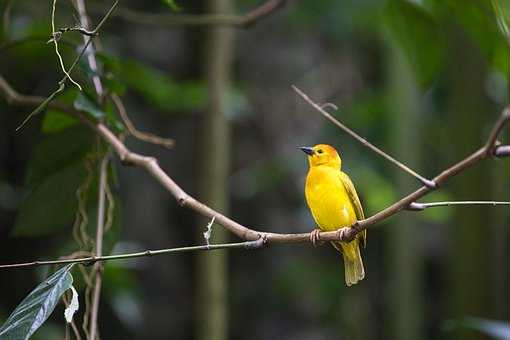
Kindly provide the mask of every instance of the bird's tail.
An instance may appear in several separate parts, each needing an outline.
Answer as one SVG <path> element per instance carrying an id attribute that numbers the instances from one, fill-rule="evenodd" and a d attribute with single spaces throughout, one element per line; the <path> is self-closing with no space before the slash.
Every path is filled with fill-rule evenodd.
<path id="1" fill-rule="evenodd" d="M 365 274 L 363 263 L 360 252 L 359 241 L 356 239 L 348 243 L 342 242 L 334 242 L 333 244 L 337 250 L 341 251 L 343 255 L 344 264 L 345 270 L 345 281 L 347 286 L 351 286 L 364 278 Z"/>

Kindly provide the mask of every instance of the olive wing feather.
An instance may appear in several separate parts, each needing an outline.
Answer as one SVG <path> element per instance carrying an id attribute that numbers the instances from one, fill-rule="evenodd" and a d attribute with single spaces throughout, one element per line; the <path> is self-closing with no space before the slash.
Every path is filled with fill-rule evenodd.
<path id="1" fill-rule="evenodd" d="M 355 189 L 354 185 L 348 175 L 340 170 L 340 179 L 343 185 L 347 192 L 352 204 L 353 204 L 357 219 L 358 220 L 366 219 L 365 218 L 362 206 L 359 198 Z M 366 247 L 366 229 L 361 234 L 361 240 L 363 247 Z"/>

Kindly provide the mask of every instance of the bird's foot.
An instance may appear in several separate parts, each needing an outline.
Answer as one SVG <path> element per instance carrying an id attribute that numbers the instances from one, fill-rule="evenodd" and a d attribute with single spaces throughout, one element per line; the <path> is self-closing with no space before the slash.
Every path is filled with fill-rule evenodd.
<path id="1" fill-rule="evenodd" d="M 318 244 L 316 243 L 321 241 L 320 236 L 321 229 L 314 229 L 310 234 L 310 240 L 314 247 Z"/>
<path id="2" fill-rule="evenodd" d="M 340 229 L 339 228 L 338 232 L 340 240 L 344 240 L 345 238 L 345 233 L 347 232 L 348 228 L 349 227 L 344 227 Z"/>

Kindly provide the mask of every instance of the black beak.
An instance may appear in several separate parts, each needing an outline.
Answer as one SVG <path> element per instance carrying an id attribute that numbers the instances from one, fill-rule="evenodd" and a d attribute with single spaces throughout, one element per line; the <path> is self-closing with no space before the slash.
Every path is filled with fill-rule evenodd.
<path id="1" fill-rule="evenodd" d="M 314 151 L 312 147 L 300 147 L 301 150 L 305 153 L 309 155 L 313 155 L 314 153 Z"/>

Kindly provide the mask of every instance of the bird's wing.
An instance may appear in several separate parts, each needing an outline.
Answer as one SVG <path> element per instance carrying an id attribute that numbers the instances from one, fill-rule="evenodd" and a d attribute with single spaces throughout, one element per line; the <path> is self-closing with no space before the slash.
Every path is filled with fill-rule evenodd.
<path id="1" fill-rule="evenodd" d="M 354 207 L 357 219 L 361 220 L 365 218 L 362 206 L 359 198 L 355 189 L 354 185 L 348 175 L 340 170 L 340 179 L 344 186 L 347 192 Z M 364 247 L 366 247 L 366 230 L 364 230 L 361 235 L 361 240 Z"/>

